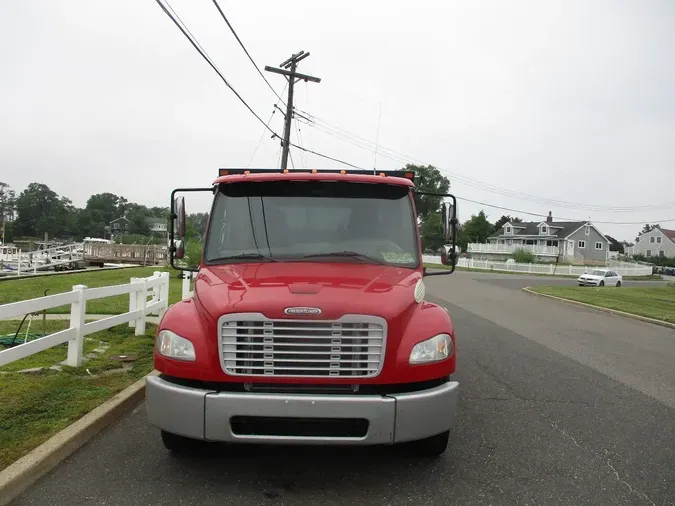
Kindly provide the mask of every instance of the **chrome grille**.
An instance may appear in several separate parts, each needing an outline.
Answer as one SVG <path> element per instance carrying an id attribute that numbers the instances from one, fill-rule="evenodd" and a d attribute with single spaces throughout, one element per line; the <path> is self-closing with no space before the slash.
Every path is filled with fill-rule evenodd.
<path id="1" fill-rule="evenodd" d="M 346 316 L 334 321 L 328 320 L 269 319 L 259 314 L 224 315 L 219 321 L 221 362 L 224 371 L 231 375 L 301 377 L 374 377 L 380 372 L 384 358 L 386 334 L 386 321 L 380 318 L 369 316 Z"/>

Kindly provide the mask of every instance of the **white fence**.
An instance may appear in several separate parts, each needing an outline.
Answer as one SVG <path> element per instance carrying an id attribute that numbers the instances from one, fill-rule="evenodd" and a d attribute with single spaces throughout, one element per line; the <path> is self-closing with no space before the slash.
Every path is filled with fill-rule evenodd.
<path id="1" fill-rule="evenodd" d="M 488 270 L 514 272 L 529 274 L 569 275 L 576 276 L 587 273 L 594 269 L 603 268 L 599 266 L 580 266 L 548 264 L 523 264 L 460 258 L 457 265 L 460 267 L 481 270 Z M 644 276 L 652 274 L 652 268 L 648 266 L 643 266 L 639 264 L 624 264 L 610 268 L 622 276 Z M 435 264 L 441 264 L 440 257 L 436 256 L 424 255 L 422 260 L 426 263 Z"/>
<path id="2" fill-rule="evenodd" d="M 556 246 L 534 245 L 510 244 L 493 244 L 471 243 L 467 245 L 467 251 L 471 253 L 514 254 L 519 249 L 539 255 L 546 256 L 557 256 L 559 253 L 559 248 Z"/>
<path id="3" fill-rule="evenodd" d="M 181 274 L 183 275 L 182 286 L 182 299 L 184 300 L 193 296 L 193 286 L 194 280 L 198 274 L 195 272 L 185 271 Z"/>
<path id="4" fill-rule="evenodd" d="M 84 336 L 128 322 L 135 330 L 135 335 L 144 335 L 146 327 L 146 316 L 155 314 L 161 317 L 168 307 L 169 289 L 169 273 L 155 272 L 150 278 L 131 278 L 130 283 L 96 288 L 88 288 L 83 285 L 73 286 L 72 291 L 8 304 L 0 305 L 0 320 L 22 316 L 66 305 L 71 305 L 69 328 L 54 333 L 5 350 L 0 351 L 0 366 L 18 360 L 63 343 L 68 343 L 67 366 L 77 366 L 82 365 Z M 129 294 L 129 312 L 111 316 L 103 319 L 85 323 L 87 301 L 122 295 Z"/>

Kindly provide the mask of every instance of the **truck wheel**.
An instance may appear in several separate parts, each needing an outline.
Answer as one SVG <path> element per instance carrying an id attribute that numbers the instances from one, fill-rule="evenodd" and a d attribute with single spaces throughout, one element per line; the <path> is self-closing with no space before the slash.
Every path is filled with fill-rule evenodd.
<path id="1" fill-rule="evenodd" d="M 435 457 L 439 456 L 445 452 L 448 444 L 449 436 L 449 430 L 440 434 L 421 440 L 413 442 L 412 445 L 413 453 L 421 457 Z"/>
<path id="2" fill-rule="evenodd" d="M 195 450 L 197 441 L 178 435 L 161 430 L 161 435 L 163 443 L 166 449 L 174 453 L 190 453 Z"/>

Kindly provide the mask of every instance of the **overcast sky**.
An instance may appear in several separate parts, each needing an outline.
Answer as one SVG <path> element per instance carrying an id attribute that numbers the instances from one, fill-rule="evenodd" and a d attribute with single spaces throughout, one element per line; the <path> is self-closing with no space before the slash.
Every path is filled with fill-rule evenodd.
<path id="1" fill-rule="evenodd" d="M 322 83 L 297 84 L 296 107 L 374 143 L 380 106 L 379 145 L 444 170 L 457 197 L 562 218 L 623 222 L 652 222 L 668 218 L 665 227 L 675 228 L 675 4 L 672 0 L 482 1 L 234 1 L 220 0 L 221 6 L 259 66 L 277 65 L 301 49 L 312 53 L 299 70 L 322 78 Z M 0 2 L 0 179 L 21 191 L 29 182 L 42 182 L 82 207 L 91 193 L 112 192 L 148 206 L 167 205 L 172 188 L 209 185 L 220 167 L 247 167 L 264 129 L 196 52 L 154 0 L 23 0 Z M 235 88 L 266 122 L 277 100 L 238 45 L 210 0 L 170 0 L 171 4 Z M 300 140 L 295 132 L 292 141 L 366 168 L 373 168 L 374 151 L 355 146 L 300 122 Z M 253 167 L 278 167 L 279 143 L 265 134 L 252 162 Z M 597 224 L 601 232 L 632 241 L 641 226 Z M 295 151 L 292 156 L 296 165 L 331 169 L 336 163 Z M 624 212 L 606 211 L 607 207 L 635 207 L 669 203 L 669 209 Z M 465 220 L 482 206 L 459 201 L 460 219 Z M 377 168 L 398 169 L 402 163 L 378 155 Z M 280 94 L 285 83 L 281 76 L 264 73 Z M 282 118 L 277 112 L 270 126 L 281 134 Z M 484 208 L 492 222 L 506 211 Z M 487 191 L 486 186 L 508 190 L 509 196 Z M 570 205 L 551 205 L 553 199 Z"/>

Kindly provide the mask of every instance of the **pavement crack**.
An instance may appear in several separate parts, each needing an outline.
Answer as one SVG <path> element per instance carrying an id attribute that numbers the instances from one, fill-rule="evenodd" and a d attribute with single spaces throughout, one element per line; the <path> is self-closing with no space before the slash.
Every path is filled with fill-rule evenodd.
<path id="1" fill-rule="evenodd" d="M 594 456 L 600 460 L 605 462 L 614 475 L 618 482 L 626 486 L 629 490 L 630 494 L 634 494 L 646 500 L 654 506 L 656 506 L 655 502 L 647 495 L 637 489 L 629 483 L 621 478 L 616 468 L 612 465 L 610 459 L 606 457 L 610 452 L 604 449 L 602 453 L 596 451 L 591 448 L 580 445 L 578 441 L 575 438 L 560 427 L 554 421 L 549 421 L 550 426 L 565 437 L 572 441 L 574 445 L 582 450 L 587 452 Z"/>
<path id="2" fill-rule="evenodd" d="M 654 506 L 656 506 L 655 502 L 648 496 L 642 492 L 636 489 L 630 484 L 626 481 L 621 478 L 618 472 L 611 463 L 611 462 L 608 458 L 606 461 L 607 466 L 611 469 L 615 476 L 617 480 L 622 484 L 628 487 L 631 494 L 637 495 L 650 502 Z"/>

